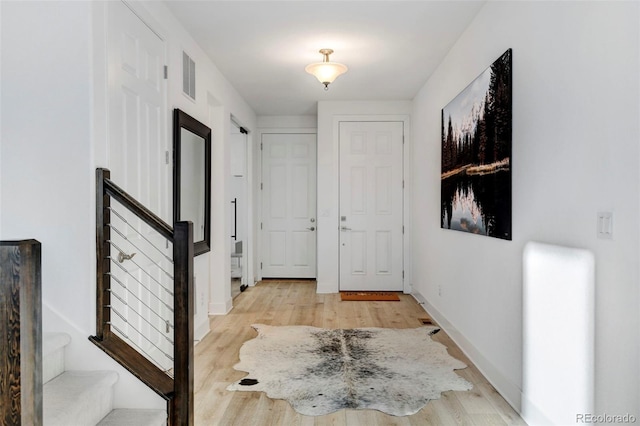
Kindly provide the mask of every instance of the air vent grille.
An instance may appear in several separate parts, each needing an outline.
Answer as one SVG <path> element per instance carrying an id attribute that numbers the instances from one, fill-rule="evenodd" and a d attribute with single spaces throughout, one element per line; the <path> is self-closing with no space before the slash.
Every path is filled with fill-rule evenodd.
<path id="1" fill-rule="evenodd" d="M 183 92 L 192 99 L 194 100 L 196 99 L 195 86 L 195 63 L 191 57 L 185 52 L 183 52 Z"/>

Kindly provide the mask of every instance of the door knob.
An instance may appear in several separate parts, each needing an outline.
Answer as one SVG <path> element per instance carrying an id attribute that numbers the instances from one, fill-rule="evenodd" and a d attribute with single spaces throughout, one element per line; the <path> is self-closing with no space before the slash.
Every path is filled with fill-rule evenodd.
<path id="1" fill-rule="evenodd" d="M 311 231 L 315 231 L 315 227 L 311 226 L 313 227 L 307 228 L 306 229 Z"/>
<path id="2" fill-rule="evenodd" d="M 342 226 L 341 229 L 343 231 L 350 231 L 351 229 L 351 228 L 344 226 Z"/>

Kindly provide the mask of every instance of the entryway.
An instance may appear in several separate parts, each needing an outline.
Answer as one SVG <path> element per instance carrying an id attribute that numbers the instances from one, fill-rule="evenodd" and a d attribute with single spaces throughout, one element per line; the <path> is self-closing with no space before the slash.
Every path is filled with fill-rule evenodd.
<path id="1" fill-rule="evenodd" d="M 220 381 L 220 371 L 229 372 L 231 380 L 240 380 L 246 373 L 233 370 L 233 366 L 238 363 L 238 354 L 243 343 L 257 334 L 250 326 L 258 322 L 281 325 L 305 325 L 327 329 L 375 327 L 388 328 L 412 328 L 421 326 L 419 319 L 426 315 L 425 311 L 411 295 L 401 295 L 399 302 L 342 302 L 338 294 L 317 294 L 315 281 L 261 281 L 234 299 L 235 308 L 227 315 L 211 316 L 211 328 L 225 333 L 209 333 L 194 349 L 196 371 L 194 379 L 195 397 L 195 424 L 250 424 L 257 419 L 272 419 L 271 424 L 303 424 L 310 420 L 320 424 L 354 425 L 385 424 L 453 424 L 462 423 L 524 424 L 518 415 L 452 341 L 443 329 L 432 338 L 446 346 L 450 354 L 467 364 L 468 368 L 456 372 L 475 385 L 471 392 L 448 392 L 446 396 L 431 402 L 419 412 L 407 417 L 391 416 L 375 410 L 344 410 L 328 415 L 313 418 L 299 414 L 285 400 L 272 400 L 263 393 L 225 391 L 230 381 Z"/>

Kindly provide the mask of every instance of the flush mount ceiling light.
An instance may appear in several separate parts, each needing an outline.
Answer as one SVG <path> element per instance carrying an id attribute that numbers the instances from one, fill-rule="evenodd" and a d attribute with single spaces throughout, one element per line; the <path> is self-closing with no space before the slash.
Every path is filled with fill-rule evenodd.
<path id="1" fill-rule="evenodd" d="M 338 76 L 346 72 L 348 69 L 345 65 L 330 61 L 329 56 L 334 51 L 331 49 L 320 49 L 319 51 L 323 56 L 323 62 L 309 64 L 305 67 L 305 71 L 313 75 L 325 86 L 325 90 L 328 90 L 328 85 L 334 81 Z"/>

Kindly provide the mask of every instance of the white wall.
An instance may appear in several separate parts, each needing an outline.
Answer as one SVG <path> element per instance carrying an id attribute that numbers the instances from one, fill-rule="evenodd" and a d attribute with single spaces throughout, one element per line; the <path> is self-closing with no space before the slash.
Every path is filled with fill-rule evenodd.
<path id="1" fill-rule="evenodd" d="M 116 393 L 116 406 L 164 407 L 165 403 L 152 392 L 135 385 L 136 379 L 101 354 L 86 338 L 95 332 L 95 167 L 105 165 L 106 93 L 106 2 L 45 1 L 41 2 L 1 2 L 1 70 L 2 110 L 0 158 L 0 191 L 2 195 L 1 240 L 35 238 L 42 242 L 44 330 L 62 329 L 75 336 L 68 359 L 71 367 L 116 369 L 122 378 Z M 134 9 L 166 42 L 169 69 L 167 115 L 177 106 L 213 129 L 212 235 L 215 243 L 212 252 L 195 258 L 195 271 L 199 289 L 195 330 L 197 339 L 208 331 L 208 311 L 212 303 L 230 307 L 228 233 L 229 208 L 225 191 L 228 181 L 228 173 L 218 177 L 216 172 L 229 167 L 228 149 L 229 123 L 231 114 L 248 129 L 255 128 L 255 114 L 168 11 L 160 2 L 133 3 Z M 182 48 L 189 52 L 197 63 L 197 87 L 196 102 L 189 101 L 181 92 Z M 209 115 L 212 98 L 216 104 L 214 118 Z M 171 119 L 166 134 L 171 137 Z"/>
<path id="2" fill-rule="evenodd" d="M 95 281 L 95 262 L 87 248 L 86 238 L 94 239 L 93 211 L 95 207 L 91 197 L 93 177 L 92 165 L 89 160 L 92 154 L 89 104 L 91 91 L 90 66 L 90 5 L 59 2 L 35 3 L 2 2 L 2 150 L 1 181 L 3 198 L 2 239 L 35 238 L 42 242 L 43 299 L 61 305 L 77 298 L 87 299 L 91 296 L 90 286 L 66 286 L 67 282 L 84 283 Z M 68 317 L 79 322 L 91 317 L 96 307 L 86 304 L 75 306 Z M 50 49 L 59 45 L 62 49 Z"/>
<path id="3" fill-rule="evenodd" d="M 299 116 L 257 116 L 257 125 L 261 130 L 272 129 L 292 129 L 317 128 L 317 115 L 301 115 Z"/>
<path id="4" fill-rule="evenodd" d="M 339 180 L 339 145 L 336 120 L 340 117 L 350 116 L 365 121 L 373 117 L 377 120 L 391 119 L 400 121 L 409 119 L 412 103 L 408 101 L 318 101 L 317 156 L 318 165 L 317 174 L 318 185 L 317 190 L 318 266 L 317 291 L 321 293 L 331 293 L 339 291 L 339 234 L 338 230 L 339 200 L 338 184 Z"/>
<path id="5" fill-rule="evenodd" d="M 519 407 L 522 369 L 522 254 L 525 243 L 532 240 L 593 250 L 596 260 L 596 414 L 639 414 L 639 328 L 638 324 L 639 204 L 639 11 L 637 2 L 488 2 L 415 98 L 413 114 L 414 168 L 413 215 L 414 289 L 449 332 L 514 406 Z M 513 242 L 440 229 L 440 110 L 508 48 L 513 48 Z M 596 239 L 596 212 L 605 210 L 614 212 L 614 240 Z"/>

